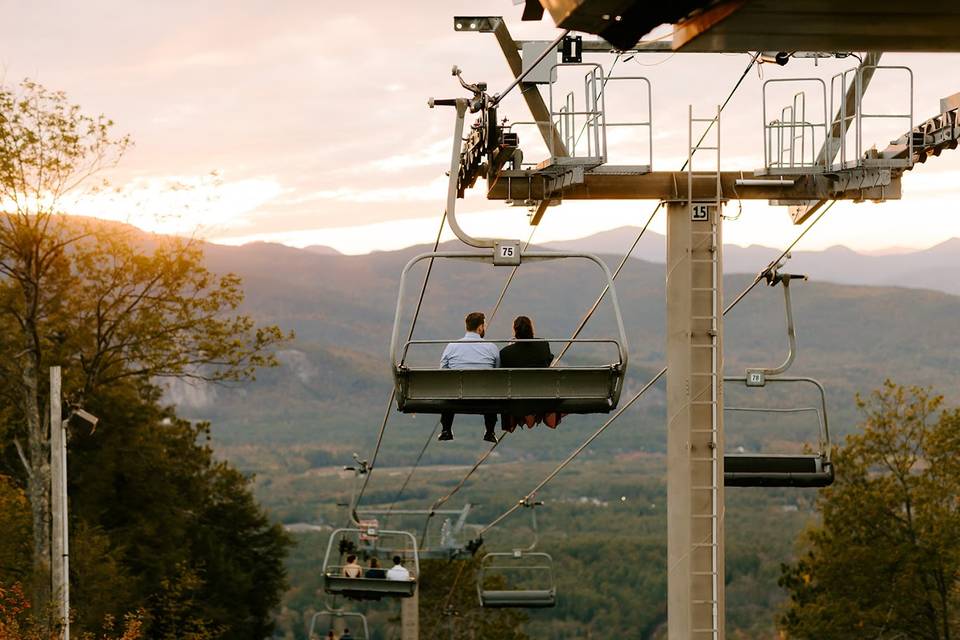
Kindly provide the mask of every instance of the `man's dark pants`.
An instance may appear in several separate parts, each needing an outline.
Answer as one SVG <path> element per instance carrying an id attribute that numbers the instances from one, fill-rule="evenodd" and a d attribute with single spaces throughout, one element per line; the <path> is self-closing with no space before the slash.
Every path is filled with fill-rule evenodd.
<path id="1" fill-rule="evenodd" d="M 453 413 L 442 413 L 440 420 L 443 431 L 451 431 L 453 421 L 455 414 Z M 485 426 L 487 431 L 492 431 L 496 425 L 497 421 L 497 414 L 484 414 L 484 420 Z"/>

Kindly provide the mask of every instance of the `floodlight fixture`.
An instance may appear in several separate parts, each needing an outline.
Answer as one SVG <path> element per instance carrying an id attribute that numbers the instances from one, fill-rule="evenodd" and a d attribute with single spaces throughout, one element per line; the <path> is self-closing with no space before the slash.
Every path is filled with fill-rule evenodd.
<path id="1" fill-rule="evenodd" d="M 490 33 L 495 31 L 498 26 L 502 23 L 502 17 L 496 16 L 456 16 L 454 19 L 454 31 L 472 31 L 484 33 Z"/>

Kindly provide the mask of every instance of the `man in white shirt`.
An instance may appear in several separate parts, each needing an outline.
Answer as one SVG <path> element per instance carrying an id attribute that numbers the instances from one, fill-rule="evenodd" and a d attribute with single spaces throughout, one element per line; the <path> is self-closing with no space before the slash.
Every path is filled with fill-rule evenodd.
<path id="1" fill-rule="evenodd" d="M 409 581 L 411 577 L 409 571 L 402 564 L 402 560 L 400 556 L 394 556 L 393 558 L 394 566 L 387 571 L 387 580 L 405 581 Z"/>
<path id="2" fill-rule="evenodd" d="M 481 312 L 472 312 L 465 317 L 466 333 L 461 341 L 449 343 L 441 356 L 441 368 L 450 369 L 474 369 L 497 368 L 500 364 L 500 353 L 495 344 L 483 340 L 485 333 L 485 315 Z M 441 413 L 442 430 L 437 439 L 442 441 L 453 440 L 452 425 L 455 413 Z M 498 416 L 494 413 L 484 415 L 485 433 L 483 440 L 493 443 L 497 442 L 494 430 Z"/>

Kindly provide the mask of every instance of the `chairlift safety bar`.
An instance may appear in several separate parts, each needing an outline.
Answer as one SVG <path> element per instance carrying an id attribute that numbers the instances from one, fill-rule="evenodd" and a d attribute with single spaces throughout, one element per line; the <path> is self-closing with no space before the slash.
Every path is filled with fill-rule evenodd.
<path id="1" fill-rule="evenodd" d="M 802 382 L 814 385 L 819 392 L 822 421 L 819 421 L 821 453 L 825 455 L 828 460 L 831 459 L 832 444 L 830 438 L 825 390 L 822 384 L 817 380 L 813 378 L 801 376 L 794 376 L 788 377 L 779 376 L 766 378 L 766 383 Z M 724 382 L 738 382 L 742 383 L 746 386 L 747 380 L 747 376 L 724 376 Z M 778 412 L 774 410 L 767 410 L 773 412 Z"/>
<path id="2" fill-rule="evenodd" d="M 597 256 L 591 253 L 577 252 L 530 251 L 522 253 L 522 261 L 535 261 L 565 259 L 582 259 L 592 262 L 598 266 L 602 272 L 609 288 L 609 295 L 616 320 L 619 340 L 613 340 L 618 346 L 620 367 L 626 368 L 628 361 L 628 344 L 620 306 L 612 276 L 606 264 Z M 435 258 L 458 259 L 482 262 L 492 262 L 493 253 L 461 252 L 445 251 L 443 252 L 426 252 L 413 257 L 405 266 L 401 274 L 398 297 L 390 348 L 391 365 L 395 375 L 403 364 L 398 358 L 400 325 L 403 315 L 404 290 L 409 272 L 419 262 Z M 606 342 L 612 339 L 564 339 L 563 342 Z M 404 347 L 404 358 L 409 344 L 420 341 L 409 341 Z"/>

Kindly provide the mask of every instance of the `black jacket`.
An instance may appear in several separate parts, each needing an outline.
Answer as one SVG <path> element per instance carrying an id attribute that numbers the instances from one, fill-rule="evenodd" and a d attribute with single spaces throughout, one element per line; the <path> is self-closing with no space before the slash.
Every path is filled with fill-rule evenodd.
<path id="1" fill-rule="evenodd" d="M 533 342 L 516 342 L 508 345 L 501 349 L 500 354 L 501 361 L 500 366 L 504 368 L 528 368 L 549 367 L 554 359 L 547 341 L 535 341 Z"/>

